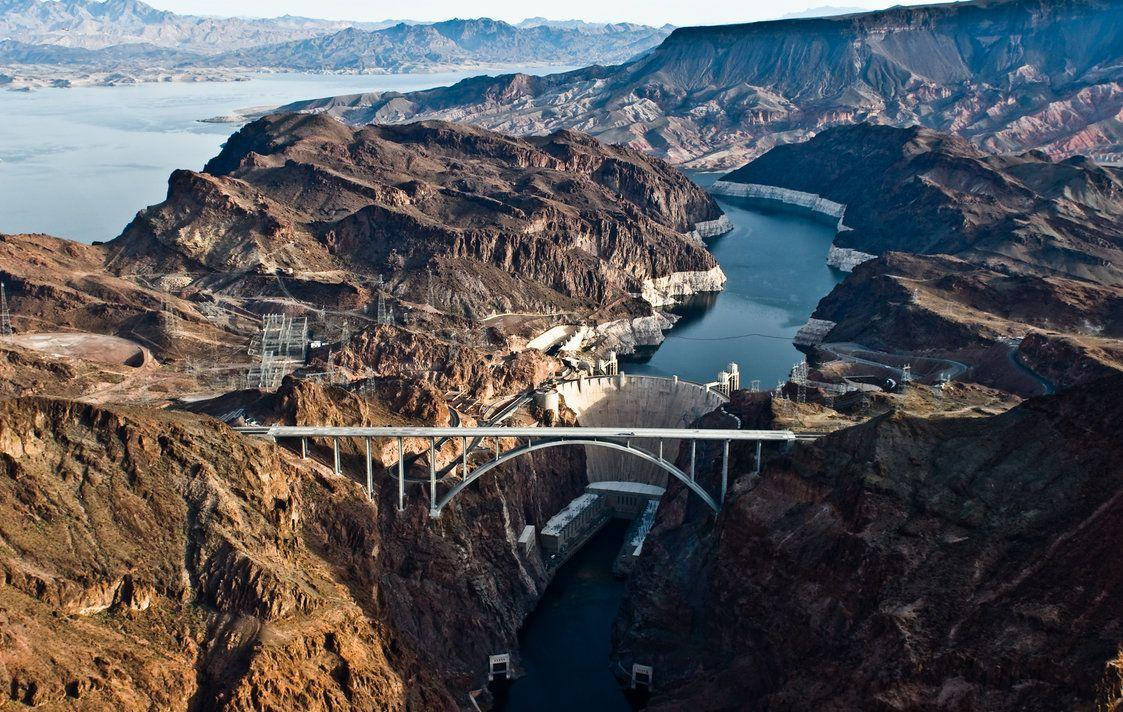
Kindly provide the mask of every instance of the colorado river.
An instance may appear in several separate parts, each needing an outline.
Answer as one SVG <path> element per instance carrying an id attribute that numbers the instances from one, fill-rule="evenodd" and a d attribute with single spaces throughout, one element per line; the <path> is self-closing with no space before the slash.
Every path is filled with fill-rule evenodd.
<path id="1" fill-rule="evenodd" d="M 569 561 L 560 569 L 533 613 L 528 619 L 520 636 L 521 664 L 524 675 L 511 686 L 504 710 L 508 712 L 556 712 L 580 710 L 587 712 L 626 712 L 632 709 L 612 673 L 609 660 L 612 627 L 624 590 L 624 581 L 614 577 L 611 570 L 614 558 L 622 545 L 628 522 L 614 519 Z"/>
<path id="2" fill-rule="evenodd" d="M 728 278 L 726 290 L 686 309 L 664 343 L 645 362 L 621 364 L 626 372 L 679 377 L 707 382 L 731 360 L 740 364 L 743 388 L 756 378 L 764 389 L 773 387 L 803 355 L 792 346 L 791 338 L 823 298 L 844 275 L 826 266 L 826 256 L 835 231 L 832 225 L 796 210 L 762 207 L 742 199 L 718 197 L 718 201 L 736 228 L 709 245 Z M 626 711 L 631 709 L 609 667 L 611 633 L 625 584 L 611 575 L 612 560 L 620 546 L 624 522 L 612 522 L 613 530 L 605 529 L 561 569 L 522 631 L 520 648 L 525 675 L 511 687 L 509 701 L 503 709 L 512 712 L 564 710 Z M 703 186 L 717 176 L 694 176 Z"/>
<path id="3" fill-rule="evenodd" d="M 700 382 L 712 381 L 730 360 L 739 363 L 743 387 L 749 387 L 751 379 L 758 379 L 762 388 L 773 388 L 803 356 L 790 343 L 797 329 L 807 320 L 817 303 L 841 280 L 843 274 L 826 266 L 826 256 L 835 233 L 834 226 L 807 214 L 779 207 L 770 209 L 742 199 L 717 196 L 717 201 L 735 226 L 734 230 L 710 241 L 710 249 L 729 280 L 724 291 L 682 309 L 682 318 L 667 335 L 667 339 L 646 361 L 621 364 L 622 369 L 630 373 L 679 377 Z M 718 174 L 700 174 L 692 176 L 700 185 L 709 185 Z"/>

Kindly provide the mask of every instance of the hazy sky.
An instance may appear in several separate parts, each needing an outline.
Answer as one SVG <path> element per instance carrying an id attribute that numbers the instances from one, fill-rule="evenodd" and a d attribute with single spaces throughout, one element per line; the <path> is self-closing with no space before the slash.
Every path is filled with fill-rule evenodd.
<path id="1" fill-rule="evenodd" d="M 716 2 L 693 0 L 569 0 L 565 2 L 527 2 L 523 0 L 478 0 L 471 2 L 452 0 L 411 0 L 407 2 L 364 2 L 360 0 L 147 0 L 152 6 L 187 14 L 270 16 L 288 14 L 334 19 L 370 20 L 401 19 L 432 21 L 460 17 L 489 17 L 515 22 L 530 16 L 543 16 L 552 19 L 582 19 L 592 21 L 629 21 L 655 25 L 670 23 L 677 25 L 719 24 L 767 19 L 824 5 L 874 9 L 903 4 L 922 4 L 921 0 L 880 1 L 876 0 L 727 0 Z"/>

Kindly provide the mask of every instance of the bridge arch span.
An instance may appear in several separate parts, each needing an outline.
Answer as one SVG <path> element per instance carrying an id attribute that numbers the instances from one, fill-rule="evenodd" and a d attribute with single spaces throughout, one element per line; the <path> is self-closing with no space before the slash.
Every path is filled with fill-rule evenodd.
<path id="1" fill-rule="evenodd" d="M 641 449 L 609 440 L 585 439 L 557 439 L 530 443 L 504 452 L 498 457 L 476 468 L 432 506 L 430 512 L 432 517 L 439 517 L 444 508 L 461 492 L 485 474 L 499 465 L 531 452 L 559 446 L 579 445 L 589 447 L 600 447 L 618 451 L 640 458 L 657 467 L 679 480 L 700 498 L 716 513 L 720 510 L 720 506 L 706 490 L 697 482 L 672 463 Z"/>

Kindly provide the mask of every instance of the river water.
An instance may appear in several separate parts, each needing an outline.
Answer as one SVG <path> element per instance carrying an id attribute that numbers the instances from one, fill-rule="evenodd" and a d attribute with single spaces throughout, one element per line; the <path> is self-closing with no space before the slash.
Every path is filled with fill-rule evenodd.
<path id="1" fill-rule="evenodd" d="M 732 197 L 717 196 L 717 201 L 736 227 L 733 231 L 711 240 L 709 247 L 729 280 L 724 291 L 679 310 L 683 317 L 667 335 L 667 340 L 642 362 L 623 363 L 620 368 L 629 373 L 678 377 L 708 383 L 731 361 L 739 364 L 744 389 L 756 378 L 764 390 L 774 387 L 803 356 L 791 344 L 791 339 L 808 318 L 818 302 L 841 280 L 844 274 L 826 266 L 826 257 L 836 229 L 833 223 L 798 210 Z M 715 181 L 717 174 L 696 174 L 691 176 L 703 187 Z"/>
<path id="2" fill-rule="evenodd" d="M 629 522 L 613 519 L 559 570 L 535 610 L 527 620 L 520 635 L 521 676 L 511 687 L 503 711 L 511 712 L 629 712 L 631 708 L 610 668 L 612 626 L 623 595 L 624 581 L 614 577 L 611 570 L 613 561 L 623 543 Z"/>
<path id="3" fill-rule="evenodd" d="M 228 114 L 247 107 L 279 105 L 302 99 L 368 91 L 393 90 L 407 91 L 449 84 L 481 72 L 476 71 L 458 73 L 378 75 L 265 74 L 241 82 L 149 83 L 117 87 L 81 87 L 23 92 L 0 91 L 0 232 L 41 232 L 85 242 L 110 239 L 118 235 L 138 210 L 165 198 L 168 175 L 176 168 L 201 169 L 238 125 L 202 123 L 198 120 Z M 538 67 L 520 70 L 533 75 L 567 70 L 573 67 Z"/>
<path id="4" fill-rule="evenodd" d="M 790 343 L 798 327 L 805 323 L 819 300 L 844 276 L 824 262 L 836 229 L 832 223 L 800 211 L 738 198 L 717 197 L 736 229 L 710 242 L 710 248 L 729 279 L 724 291 L 681 310 L 683 315 L 664 342 L 643 361 L 621 364 L 625 372 L 680 377 L 706 383 L 731 360 L 739 363 L 744 388 L 754 379 L 760 380 L 763 388 L 773 388 L 803 356 Z M 520 649 L 526 674 L 512 686 L 505 712 L 549 712 L 569 710 L 588 712 L 624 712 L 631 709 L 609 667 L 610 637 L 623 592 L 623 581 L 614 578 L 610 568 L 621 542 L 620 535 L 602 532 L 561 569 L 520 634 Z M 691 176 L 701 185 L 709 185 L 717 176 L 702 174 Z"/>

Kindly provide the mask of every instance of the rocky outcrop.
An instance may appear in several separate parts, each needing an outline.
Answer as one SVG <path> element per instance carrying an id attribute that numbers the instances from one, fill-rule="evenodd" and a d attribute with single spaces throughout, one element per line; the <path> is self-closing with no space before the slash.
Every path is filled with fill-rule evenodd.
<path id="1" fill-rule="evenodd" d="M 656 308 L 683 302 L 691 296 L 700 293 L 721 291 L 725 287 L 726 277 L 719 266 L 715 266 L 708 271 L 680 272 L 662 277 L 645 280 L 640 291 L 641 298 Z"/>
<path id="2" fill-rule="evenodd" d="M 693 231 L 700 239 L 704 239 L 719 236 L 733 230 L 735 226 L 733 224 L 725 214 L 714 220 L 704 221 L 696 223 Z"/>
<path id="3" fill-rule="evenodd" d="M 746 475 L 752 459 L 735 447 L 732 459 L 737 476 L 718 520 L 669 491 L 627 593 L 617 644 L 623 658 L 654 665 L 660 689 L 650 709 L 886 710 L 951 708 L 969 711 L 1113 709 L 1123 697 L 1117 656 L 1123 636 L 1114 604 L 1123 593 L 1116 562 L 1123 539 L 1123 492 L 1115 434 L 1123 400 L 1123 378 L 1116 376 L 1055 396 L 1034 399 L 1000 415 L 985 418 L 921 419 L 890 413 L 771 459 L 758 479 Z M 753 413 L 734 403 L 749 428 Z"/>
<path id="4" fill-rule="evenodd" d="M 927 254 L 944 253 L 1009 270 L 1123 285 L 1123 247 L 1113 238 L 1123 227 L 1123 172 L 1080 158 L 1057 162 L 1037 151 L 1014 156 L 987 153 L 956 137 L 920 128 L 899 129 L 886 126 L 861 125 L 827 130 L 805 143 L 781 146 L 723 178 L 723 182 L 767 185 L 814 194 L 846 206 L 846 229 L 834 239 L 838 246 L 880 256 L 889 250 Z"/>
<path id="5" fill-rule="evenodd" d="M 323 350 L 313 353 L 308 371 L 333 365 L 347 370 L 353 378 L 360 377 L 378 383 L 402 377 L 411 383 L 422 380 L 435 386 L 440 392 L 457 391 L 476 400 L 488 401 L 498 396 L 514 394 L 536 386 L 555 373 L 560 365 L 557 360 L 536 349 L 521 349 L 510 351 L 498 346 L 489 348 L 484 344 L 475 345 L 451 343 L 423 332 L 376 324 L 357 333 L 337 352 L 330 354 Z"/>
<path id="6" fill-rule="evenodd" d="M 551 309 L 589 311 L 629 293 L 641 293 L 643 282 L 680 273 L 713 271 L 717 265 L 703 245 L 685 235 L 698 223 L 716 220 L 721 214 L 713 200 L 674 168 L 628 149 L 607 146 L 579 133 L 561 132 L 547 137 L 516 139 L 477 129 L 438 122 L 355 130 L 323 115 L 271 115 L 241 129 L 202 173 L 178 171 L 171 177 L 167 201 L 143 211 L 107 249 L 115 269 L 171 273 L 163 282 L 175 281 L 178 273 L 204 271 L 193 284 L 332 303 L 352 308 L 374 308 L 369 279 L 381 275 L 395 300 L 428 304 L 450 317 Z M 255 277 L 275 277 L 272 287 Z M 242 276 L 233 282 L 225 274 L 233 271 Z"/>
<path id="7" fill-rule="evenodd" d="M 977 144 L 1009 153 L 1040 147 L 1058 158 L 1091 151 L 1118 151 L 1123 103 L 1118 47 L 1123 45 L 1123 14 L 1118 5 L 1097 0 L 1005 0 L 893 8 L 864 14 L 678 29 L 653 51 L 617 67 L 596 67 L 543 77 L 515 75 L 470 79 L 449 87 L 408 93 L 389 92 L 298 102 L 290 109 L 331 112 L 354 124 L 440 118 L 469 122 L 499 130 L 538 134 L 572 126 L 695 168 L 734 168 L 781 143 L 805 139 L 830 126 L 864 121 L 902 126 L 918 124 L 959 134 Z"/>
<path id="8" fill-rule="evenodd" d="M 482 481 L 433 522 L 410 486 L 408 510 L 396 512 L 396 487 L 380 475 L 372 500 L 352 482 L 349 462 L 341 478 L 272 444 L 243 437 L 207 418 L 181 412 L 102 408 L 61 401 L 26 399 L 0 401 L 0 636 L 0 682 L 12 705 L 132 710 L 165 709 L 451 710 L 467 706 L 466 692 L 480 684 L 488 653 L 513 647 L 518 627 L 546 583 L 541 563 L 522 554 L 515 538 L 526 523 L 540 524 L 583 489 L 581 451 L 523 458 L 519 465 Z"/>

